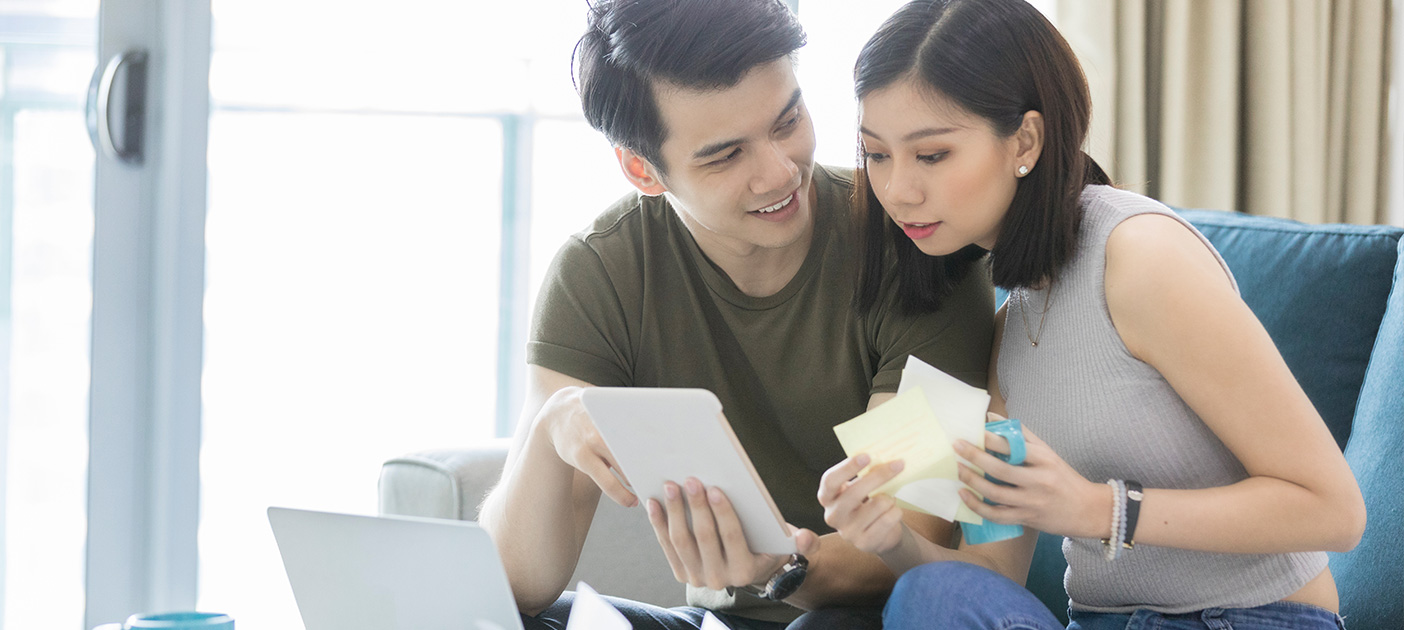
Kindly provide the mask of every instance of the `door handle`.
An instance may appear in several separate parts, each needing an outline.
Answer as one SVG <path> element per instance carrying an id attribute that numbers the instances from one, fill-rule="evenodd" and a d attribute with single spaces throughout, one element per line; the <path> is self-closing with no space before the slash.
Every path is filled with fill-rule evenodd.
<path id="1" fill-rule="evenodd" d="M 140 165 L 143 160 L 146 89 L 147 51 L 138 49 L 132 49 L 116 55 L 95 71 L 89 86 L 86 110 L 86 118 L 89 135 L 95 149 L 103 155 L 129 164 Z M 113 99 L 119 75 L 124 75 L 119 126 L 114 126 L 113 115 L 114 106 Z"/>

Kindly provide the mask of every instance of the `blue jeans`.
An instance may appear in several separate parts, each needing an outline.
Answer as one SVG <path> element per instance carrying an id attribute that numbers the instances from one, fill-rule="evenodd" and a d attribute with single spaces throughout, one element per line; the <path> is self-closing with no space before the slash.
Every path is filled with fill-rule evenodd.
<path id="1" fill-rule="evenodd" d="M 714 615 L 732 630 L 881 630 L 881 609 L 874 608 L 837 608 L 808 611 L 790 624 L 755 620 L 713 611 Z M 606 600 L 626 616 L 634 630 L 699 630 L 706 610 L 694 607 L 663 608 L 634 601 L 605 596 Z M 565 630 L 574 596 L 574 592 L 566 592 L 553 604 L 535 617 L 521 616 L 525 630 Z"/>
<path id="2" fill-rule="evenodd" d="M 1002 575 L 978 566 L 957 562 L 938 562 L 917 567 L 901 576 L 884 611 L 884 626 L 892 630 L 915 628 L 1022 630 L 1065 630 L 1062 625 L 1048 608 L 1030 592 Z M 1069 630 L 1345 630 L 1340 616 L 1321 608 L 1293 602 L 1277 602 L 1254 608 L 1212 608 L 1185 614 L 1164 614 L 1142 609 L 1132 613 L 1094 613 L 1071 609 Z"/>

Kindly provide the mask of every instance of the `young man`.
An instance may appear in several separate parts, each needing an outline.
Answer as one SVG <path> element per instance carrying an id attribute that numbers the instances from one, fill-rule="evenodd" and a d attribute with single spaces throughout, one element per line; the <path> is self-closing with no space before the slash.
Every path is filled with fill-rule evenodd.
<path id="1" fill-rule="evenodd" d="M 666 505 L 643 505 L 677 579 L 688 584 L 689 603 L 718 611 L 732 628 L 783 628 L 804 610 L 814 610 L 790 627 L 877 627 L 877 612 L 896 578 L 877 557 L 854 549 L 826 526 L 816 496 L 821 473 L 844 456 L 831 428 L 892 396 L 907 356 L 912 354 L 971 383 L 984 384 L 992 330 L 992 289 L 983 270 L 951 293 L 937 312 L 906 313 L 890 300 L 862 314 L 853 308 L 860 243 L 851 228 L 852 173 L 814 165 L 814 133 L 794 73 L 792 53 L 804 43 L 803 31 L 781 0 L 596 0 L 577 52 L 577 87 L 587 119 L 611 140 L 625 177 L 640 191 L 615 204 L 562 247 L 542 288 L 528 352 L 528 398 L 502 478 L 483 506 L 479 519 L 496 540 L 527 627 L 564 627 L 571 596 L 560 597 L 576 563 L 601 494 L 627 507 L 639 502 L 609 471 L 616 466 L 580 402 L 581 388 L 592 386 L 697 387 L 712 390 L 787 521 L 794 525 L 806 571 L 797 558 L 752 554 L 725 497 L 690 480 L 667 489 Z M 635 628 L 696 628 L 702 610 L 624 605 Z M 935 539 L 950 539 L 951 524 L 914 513 L 903 516 L 913 528 Z M 692 531 L 685 522 L 684 503 L 691 507 Z"/>

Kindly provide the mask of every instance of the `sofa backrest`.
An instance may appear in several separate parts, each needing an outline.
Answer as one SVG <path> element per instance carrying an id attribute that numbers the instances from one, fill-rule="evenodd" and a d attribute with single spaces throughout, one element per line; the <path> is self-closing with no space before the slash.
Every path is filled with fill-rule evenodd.
<path id="1" fill-rule="evenodd" d="M 1343 449 L 1349 436 L 1357 402 L 1393 282 L 1401 229 L 1387 226 L 1307 225 L 1295 221 L 1208 210 L 1185 210 L 1180 213 L 1205 234 L 1223 256 L 1238 281 L 1243 298 L 1264 325 L 1296 377 Z"/>
<path id="2" fill-rule="evenodd" d="M 1331 567 L 1341 595 L 1342 614 L 1348 616 L 1352 630 L 1382 629 L 1404 617 L 1404 488 L 1404 280 L 1399 280 L 1404 266 L 1404 229 L 1382 226 L 1308 225 L 1288 220 L 1207 210 L 1180 210 L 1182 214 L 1217 247 L 1237 279 L 1244 300 L 1262 322 L 1294 374 L 1342 446 L 1366 497 L 1369 524 L 1361 544 L 1350 554 L 1331 554 Z M 1044 534 L 1040 538 L 1027 586 L 1060 617 L 1065 615 L 1067 600 L 1063 587 L 1064 562 L 1060 537 Z"/>

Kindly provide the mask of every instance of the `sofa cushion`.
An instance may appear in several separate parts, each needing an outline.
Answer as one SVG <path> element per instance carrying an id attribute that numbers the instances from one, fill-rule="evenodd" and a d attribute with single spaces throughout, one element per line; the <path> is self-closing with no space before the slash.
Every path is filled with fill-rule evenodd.
<path id="1" fill-rule="evenodd" d="M 1342 612 L 1348 616 L 1348 627 L 1358 629 L 1398 627 L 1404 616 L 1404 241 L 1400 241 L 1394 288 L 1379 333 L 1357 405 L 1355 425 L 1345 455 L 1359 483 L 1366 502 L 1367 526 L 1361 542 L 1353 551 L 1343 554 L 1330 554 L 1330 565 L 1340 591 Z"/>

